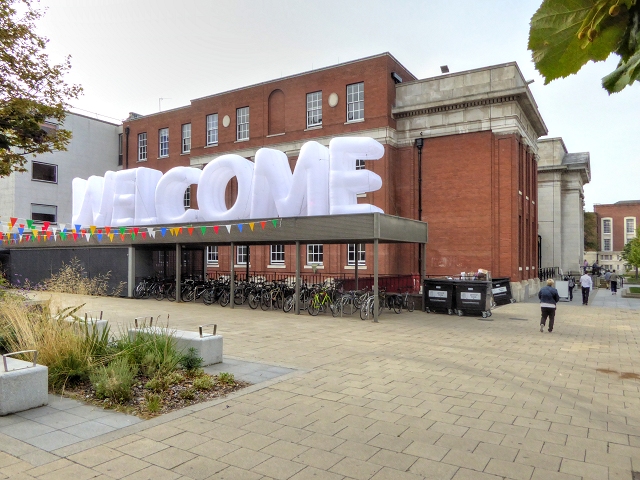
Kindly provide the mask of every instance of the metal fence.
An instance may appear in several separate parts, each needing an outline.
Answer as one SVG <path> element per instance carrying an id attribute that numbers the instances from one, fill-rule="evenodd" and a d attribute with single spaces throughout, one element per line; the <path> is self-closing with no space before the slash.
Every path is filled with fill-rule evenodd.
<path id="1" fill-rule="evenodd" d="M 559 277 L 560 273 L 560 271 L 559 267 L 548 267 L 544 268 L 540 268 L 538 271 L 538 276 L 541 281 L 543 281 L 549 279 L 553 279 Z"/>

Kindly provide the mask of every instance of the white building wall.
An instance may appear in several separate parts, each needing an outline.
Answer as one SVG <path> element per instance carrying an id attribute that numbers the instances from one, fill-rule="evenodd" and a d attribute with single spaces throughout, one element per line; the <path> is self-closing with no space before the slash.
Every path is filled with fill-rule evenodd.
<path id="1" fill-rule="evenodd" d="M 72 138 L 67 147 L 67 151 L 61 151 L 29 157 L 26 166 L 27 172 L 13 174 L 6 178 L 0 179 L 0 214 L 4 217 L 17 217 L 23 219 L 31 219 L 31 204 L 37 204 L 57 206 L 57 219 L 59 223 L 71 223 L 72 211 L 72 180 L 76 177 L 87 178 L 92 175 L 103 175 L 108 170 L 118 170 L 118 134 L 122 131 L 121 126 L 73 113 L 68 113 L 62 128 L 72 131 Z M 32 180 L 32 165 L 33 161 L 57 165 L 57 184 Z"/>

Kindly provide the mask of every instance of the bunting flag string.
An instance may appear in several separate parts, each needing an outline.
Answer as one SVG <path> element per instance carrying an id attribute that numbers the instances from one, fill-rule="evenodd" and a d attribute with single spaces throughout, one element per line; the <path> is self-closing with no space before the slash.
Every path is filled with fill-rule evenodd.
<path id="1" fill-rule="evenodd" d="M 6 244 L 27 241 L 35 242 L 44 241 L 70 240 L 77 241 L 79 237 L 83 237 L 89 243 L 94 236 L 97 242 L 102 242 L 105 235 L 112 243 L 117 235 L 123 242 L 128 236 L 132 241 L 155 239 L 158 230 L 164 238 L 168 232 L 175 237 L 188 233 L 191 237 L 196 229 L 200 230 L 201 236 L 206 237 L 208 232 L 219 235 L 221 226 L 225 228 L 228 234 L 232 234 L 232 227 L 236 226 L 240 233 L 256 232 L 256 222 L 242 222 L 220 225 L 203 225 L 196 227 L 192 225 L 179 226 L 141 227 L 128 227 L 124 226 L 114 227 L 107 226 L 99 228 L 95 225 L 83 226 L 79 224 L 73 224 L 69 230 L 64 222 L 53 226 L 49 220 L 41 223 L 31 219 L 21 219 L 17 217 L 10 217 L 9 222 L 0 221 L 0 242 Z M 265 230 L 268 225 L 278 229 L 283 219 L 259 220 L 261 230 Z M 13 232 L 15 227 L 17 233 Z M 113 233 L 114 229 L 118 235 Z M 246 225 L 250 227 L 246 230 Z"/>

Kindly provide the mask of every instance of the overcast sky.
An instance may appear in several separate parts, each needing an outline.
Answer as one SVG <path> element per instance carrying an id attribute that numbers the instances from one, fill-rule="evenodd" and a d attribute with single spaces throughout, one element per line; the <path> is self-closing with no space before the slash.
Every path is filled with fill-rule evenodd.
<path id="1" fill-rule="evenodd" d="M 621 200 L 640 199 L 640 148 L 639 119 L 640 83 L 610 97 L 601 87 L 601 78 L 615 68 L 617 57 L 585 67 L 576 75 L 544 85 L 534 68 L 527 46 L 529 20 L 542 0 L 361 0 L 294 1 L 290 0 L 40 0 L 40 6 L 48 9 L 38 24 L 38 32 L 50 39 L 47 50 L 54 61 L 70 53 L 73 65 L 67 80 L 84 86 L 84 95 L 73 103 L 79 113 L 95 112 L 112 121 L 122 121 L 131 111 L 144 114 L 158 112 L 161 97 L 163 110 L 186 105 L 194 98 L 389 51 L 419 79 L 439 75 L 439 65 L 448 65 L 452 73 L 516 60 L 525 77 L 536 81 L 530 86 L 551 137 L 562 137 L 570 152 L 588 151 L 591 155 L 592 182 L 585 187 L 586 209 L 590 211 L 594 203 L 611 203 Z"/>

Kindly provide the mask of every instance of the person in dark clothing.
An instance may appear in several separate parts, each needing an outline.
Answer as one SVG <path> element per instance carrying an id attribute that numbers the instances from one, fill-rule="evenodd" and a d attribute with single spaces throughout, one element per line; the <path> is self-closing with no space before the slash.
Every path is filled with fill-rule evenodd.
<path id="1" fill-rule="evenodd" d="M 573 276 L 571 274 L 568 278 L 568 285 L 570 301 L 574 300 L 573 299 L 573 290 L 575 286 L 575 280 Z"/>
<path id="2" fill-rule="evenodd" d="M 555 281 L 549 278 L 546 282 L 546 286 L 540 289 L 538 296 L 540 300 L 541 312 L 540 332 L 543 332 L 548 317 L 549 321 L 548 331 L 551 333 L 553 331 L 556 309 L 556 305 L 559 300 L 559 295 L 557 290 L 553 286 Z"/>
<path id="3" fill-rule="evenodd" d="M 616 295 L 617 293 L 617 288 L 618 278 L 619 278 L 614 269 L 610 277 L 610 286 L 612 294 L 612 295 Z"/>

